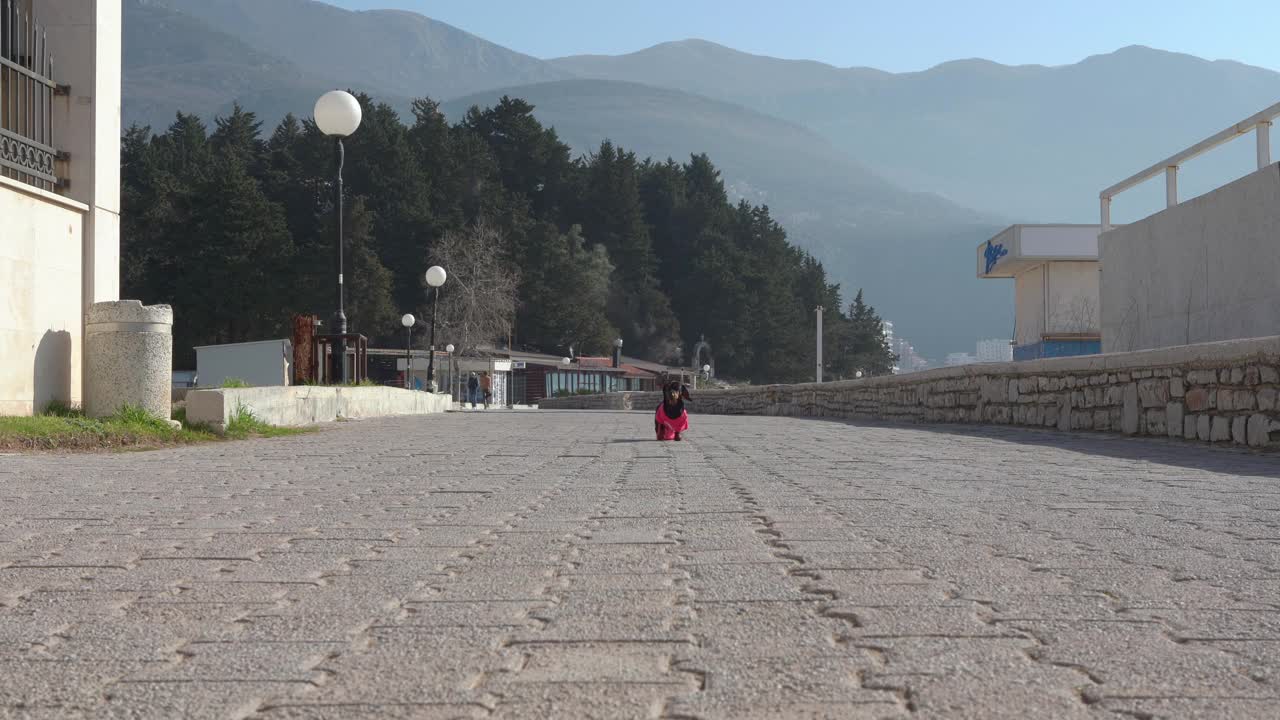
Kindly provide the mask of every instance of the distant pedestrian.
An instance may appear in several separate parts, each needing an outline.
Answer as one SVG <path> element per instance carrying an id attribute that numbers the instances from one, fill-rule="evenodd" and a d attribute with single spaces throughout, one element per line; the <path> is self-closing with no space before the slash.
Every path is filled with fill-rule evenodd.
<path id="1" fill-rule="evenodd" d="M 467 382 L 468 400 L 470 402 L 472 409 L 476 408 L 477 401 L 479 393 L 479 381 L 475 372 L 471 372 Z"/>
<path id="2" fill-rule="evenodd" d="M 488 372 L 482 372 L 480 380 L 480 385 L 483 398 L 483 402 L 485 409 L 489 409 L 492 397 L 492 378 Z"/>

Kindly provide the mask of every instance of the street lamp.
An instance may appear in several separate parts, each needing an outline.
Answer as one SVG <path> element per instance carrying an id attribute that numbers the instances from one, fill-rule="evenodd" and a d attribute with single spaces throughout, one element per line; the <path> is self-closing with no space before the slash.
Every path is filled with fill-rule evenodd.
<path id="1" fill-rule="evenodd" d="M 434 368 L 435 332 L 439 293 L 439 288 L 447 281 L 447 274 L 444 268 L 437 266 L 433 266 L 427 270 L 425 276 L 426 282 L 435 291 L 432 306 L 432 315 L 430 345 L 428 368 L 428 385 L 434 392 Z"/>
<path id="2" fill-rule="evenodd" d="M 411 351 L 412 337 L 412 329 L 416 322 L 416 318 L 411 314 L 406 314 L 402 316 L 401 321 L 407 332 L 406 351 L 406 368 L 405 379 L 406 389 L 412 389 L 411 375 L 412 369 L 412 355 Z"/>
<path id="3" fill-rule="evenodd" d="M 343 139 L 357 131 L 362 119 L 362 111 L 358 101 L 349 93 L 335 90 L 322 95 L 315 105 L 314 116 L 317 127 L 323 134 L 336 138 L 337 158 L 336 192 L 337 243 L 336 264 L 338 292 L 338 309 L 334 316 L 334 333 L 340 336 L 339 352 L 335 354 L 334 364 L 329 374 L 330 378 L 340 378 L 343 384 L 349 381 L 346 359 L 346 347 L 347 320 L 344 309 L 345 300 L 343 250 L 344 241 L 343 226 L 343 181 L 342 174 L 345 156 Z"/>
<path id="4" fill-rule="evenodd" d="M 454 373 L 455 363 L 453 355 L 456 347 L 450 342 L 445 349 L 449 356 L 449 370 L 448 374 L 449 384 L 449 391 L 451 398 L 453 398 L 456 386 L 454 380 Z"/>

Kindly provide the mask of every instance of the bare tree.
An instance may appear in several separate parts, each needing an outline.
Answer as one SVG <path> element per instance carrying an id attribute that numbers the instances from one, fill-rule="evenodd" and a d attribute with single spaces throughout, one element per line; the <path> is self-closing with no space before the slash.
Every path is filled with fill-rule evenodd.
<path id="1" fill-rule="evenodd" d="M 1082 334 L 1096 332 L 1099 326 L 1098 304 L 1094 299 L 1087 297 L 1075 297 L 1069 303 L 1057 305 L 1051 314 L 1048 325 L 1050 331 Z"/>
<path id="2" fill-rule="evenodd" d="M 441 289 L 437 323 L 437 347 L 452 342 L 460 353 L 473 353 L 481 347 L 493 345 L 509 336 L 514 322 L 519 275 L 511 265 L 505 240 L 497 228 L 481 218 L 473 226 L 457 231 L 450 231 L 432 248 L 431 261 L 445 268 L 448 273 L 448 281 Z"/>

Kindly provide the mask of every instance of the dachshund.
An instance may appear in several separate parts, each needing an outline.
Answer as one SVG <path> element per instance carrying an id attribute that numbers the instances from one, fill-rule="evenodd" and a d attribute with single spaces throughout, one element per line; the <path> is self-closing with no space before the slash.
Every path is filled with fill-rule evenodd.
<path id="1" fill-rule="evenodd" d="M 684 406 L 685 401 L 691 400 L 688 388 L 678 381 L 671 381 L 665 385 L 663 392 L 663 400 L 656 409 L 655 422 L 655 429 L 656 439 L 660 441 L 672 440 L 681 441 L 681 433 L 686 432 L 689 426 L 688 419 L 688 414 Z"/>

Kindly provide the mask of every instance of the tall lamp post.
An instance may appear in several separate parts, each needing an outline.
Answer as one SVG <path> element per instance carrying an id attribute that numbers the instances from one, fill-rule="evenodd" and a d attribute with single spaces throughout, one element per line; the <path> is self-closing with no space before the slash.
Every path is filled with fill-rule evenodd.
<path id="1" fill-rule="evenodd" d="M 405 383 L 406 389 L 412 389 L 412 355 L 411 351 L 412 341 L 412 330 L 416 322 L 416 318 L 411 314 L 405 314 L 401 318 L 402 326 L 406 328 L 407 333 L 406 348 L 406 360 Z"/>
<path id="2" fill-rule="evenodd" d="M 449 368 L 448 372 L 449 392 L 451 398 L 456 399 L 455 394 L 455 390 L 456 386 L 454 381 L 455 373 L 454 374 L 455 363 L 453 354 L 455 350 L 455 346 L 450 342 L 445 349 L 449 356 Z"/>
<path id="3" fill-rule="evenodd" d="M 428 387 L 434 392 L 434 366 L 435 334 L 439 292 L 439 288 L 447 281 L 447 274 L 444 268 L 437 266 L 433 266 L 427 270 L 425 276 L 426 282 L 434 291 L 432 307 L 432 315 L 428 371 Z"/>
<path id="4" fill-rule="evenodd" d="M 343 250 L 344 243 L 343 224 L 343 181 L 342 174 L 345 156 L 343 139 L 357 131 L 362 119 L 362 110 L 356 98 L 347 92 L 334 90 L 321 96 L 315 105 L 314 114 L 317 127 L 323 133 L 336 139 L 337 156 L 336 195 L 337 240 L 336 267 L 338 298 L 338 308 L 333 321 L 334 334 L 341 335 L 338 351 L 333 359 L 329 375 L 330 379 L 340 378 L 343 385 L 350 381 L 346 362 L 346 348 L 347 320 L 344 309 L 345 300 Z"/>

